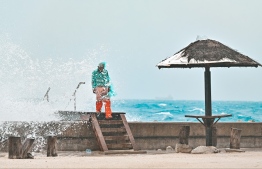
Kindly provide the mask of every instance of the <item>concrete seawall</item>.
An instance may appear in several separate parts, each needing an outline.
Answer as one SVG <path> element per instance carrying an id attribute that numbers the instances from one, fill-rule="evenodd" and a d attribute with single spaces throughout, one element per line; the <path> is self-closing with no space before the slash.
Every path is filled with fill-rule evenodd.
<path id="1" fill-rule="evenodd" d="M 194 123 L 192 122 L 188 123 L 178 122 L 176 123 L 131 123 L 129 124 L 137 143 L 141 149 L 155 149 L 159 148 L 164 149 L 169 145 L 175 148 L 175 144 L 179 142 L 179 134 L 180 126 L 186 125 L 190 126 L 189 145 L 195 147 L 206 144 L 205 129 L 203 125 L 199 123 Z M 241 147 L 252 148 L 262 148 L 262 123 L 242 123 L 239 122 L 235 123 L 219 123 L 216 125 L 217 129 L 217 148 L 225 148 L 229 147 L 230 142 L 230 138 L 231 128 L 237 128 L 242 129 L 241 136 Z"/>
<path id="2" fill-rule="evenodd" d="M 94 133 L 93 132 L 91 124 L 85 121 L 54 121 L 52 122 L 4 122 L 0 123 L 0 151 L 7 151 L 7 140 L 9 135 L 21 136 L 22 138 L 31 137 L 35 137 L 36 139 L 33 151 L 40 151 L 46 149 L 46 136 L 51 135 L 58 135 L 58 151 L 83 151 L 88 148 L 92 150 L 99 150 Z M 190 126 L 189 145 L 195 147 L 202 145 L 205 145 L 205 129 L 203 125 L 197 122 L 164 122 L 166 123 L 158 122 L 128 122 L 139 149 L 144 150 L 164 149 L 168 146 L 175 147 L 176 143 L 178 143 L 180 126 L 186 125 Z M 245 148 L 262 148 L 262 123 L 250 122 L 235 122 L 221 123 L 216 123 L 217 131 L 217 148 L 229 148 L 231 127 L 237 128 L 242 130 L 241 135 L 241 142 L 240 147 Z"/>

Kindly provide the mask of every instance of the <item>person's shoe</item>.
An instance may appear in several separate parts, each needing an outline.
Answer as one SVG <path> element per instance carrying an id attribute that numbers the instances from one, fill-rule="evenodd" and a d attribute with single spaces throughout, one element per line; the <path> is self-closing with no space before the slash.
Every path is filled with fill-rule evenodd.
<path id="1" fill-rule="evenodd" d="M 105 118 L 109 120 L 110 119 L 112 119 L 112 115 L 107 115 Z"/>
<path id="2" fill-rule="evenodd" d="M 101 113 L 101 111 L 96 111 L 97 115 L 97 117 L 99 117 Z"/>

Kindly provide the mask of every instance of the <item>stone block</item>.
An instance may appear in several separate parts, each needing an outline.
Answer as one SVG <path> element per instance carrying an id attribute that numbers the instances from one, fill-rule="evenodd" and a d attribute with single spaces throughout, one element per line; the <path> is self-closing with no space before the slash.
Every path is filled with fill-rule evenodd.
<path id="1" fill-rule="evenodd" d="M 180 143 L 176 144 L 175 151 L 175 152 L 180 153 L 190 153 L 191 152 L 193 148 L 190 146 L 186 144 L 178 144 Z"/>

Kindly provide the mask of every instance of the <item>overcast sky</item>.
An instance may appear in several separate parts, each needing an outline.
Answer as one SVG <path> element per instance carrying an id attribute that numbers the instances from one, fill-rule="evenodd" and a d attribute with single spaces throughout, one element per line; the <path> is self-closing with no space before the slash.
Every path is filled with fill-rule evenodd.
<path id="1" fill-rule="evenodd" d="M 117 99 L 127 98 L 132 99 L 154 99 L 158 97 L 171 97 L 177 100 L 204 100 L 204 69 L 200 68 L 186 69 L 158 69 L 155 64 L 172 55 L 196 40 L 198 35 L 207 37 L 218 41 L 262 63 L 262 17 L 262 0 L 129 0 L 27 0 L 0 0 L 0 37 L 7 36 L 14 43 L 19 45 L 33 58 L 43 60 L 51 58 L 62 58 L 66 60 L 70 58 L 81 60 L 89 57 L 91 51 L 97 51 L 97 61 L 107 61 L 107 68 L 117 91 Z M 235 100 L 262 101 L 262 68 L 211 68 L 212 94 L 212 100 Z"/>

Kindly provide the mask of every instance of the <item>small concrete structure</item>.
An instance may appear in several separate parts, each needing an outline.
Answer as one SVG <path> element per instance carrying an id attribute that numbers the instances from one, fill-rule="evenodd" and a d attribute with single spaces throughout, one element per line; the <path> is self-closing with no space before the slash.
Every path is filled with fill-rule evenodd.
<path id="1" fill-rule="evenodd" d="M 190 153 L 191 152 L 193 148 L 190 146 L 186 144 L 178 144 L 180 143 L 176 144 L 175 151 L 175 152 L 180 153 Z"/>

